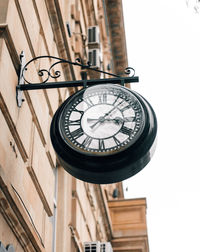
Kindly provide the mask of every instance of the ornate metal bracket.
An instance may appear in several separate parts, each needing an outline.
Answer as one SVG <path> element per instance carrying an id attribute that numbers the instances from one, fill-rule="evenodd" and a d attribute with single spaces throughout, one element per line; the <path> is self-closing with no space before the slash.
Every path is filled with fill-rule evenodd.
<path id="1" fill-rule="evenodd" d="M 12 245 L 8 245 L 7 244 L 6 249 L 0 240 L 0 252 L 15 252 L 14 248 Z"/>
<path id="2" fill-rule="evenodd" d="M 82 86 L 84 87 L 92 85 L 111 83 L 124 85 L 126 83 L 139 82 L 139 78 L 135 75 L 135 71 L 133 68 L 129 67 L 125 69 L 124 74 L 130 75 L 132 71 L 132 76 L 127 77 L 123 77 L 118 75 L 106 72 L 93 67 L 91 65 L 89 62 L 85 65 L 81 63 L 80 59 L 78 59 L 74 62 L 56 57 L 52 56 L 42 56 L 36 57 L 29 61 L 30 62 L 25 63 L 25 56 L 23 51 L 20 55 L 20 59 L 21 65 L 18 84 L 16 88 L 16 93 L 17 103 L 18 107 L 21 107 L 24 100 L 22 97 L 23 91 L 26 90 L 47 89 L 54 88 L 75 87 Z M 111 76 L 110 78 L 100 79 L 91 79 L 87 80 L 87 79 L 71 81 L 49 82 L 50 79 L 56 79 L 61 76 L 61 72 L 57 70 L 53 70 L 55 66 L 61 63 L 68 64 L 77 66 L 81 67 L 82 70 L 85 69 L 91 70 L 97 72 Z M 38 67 L 39 69 L 37 72 L 37 77 L 39 77 L 41 81 L 38 83 L 29 81 L 25 76 L 28 71 L 28 66 L 32 63 L 40 62 L 40 59 L 45 59 L 43 58 L 49 59 L 51 64 L 48 69 Z M 54 63 L 51 62 L 54 61 Z"/>

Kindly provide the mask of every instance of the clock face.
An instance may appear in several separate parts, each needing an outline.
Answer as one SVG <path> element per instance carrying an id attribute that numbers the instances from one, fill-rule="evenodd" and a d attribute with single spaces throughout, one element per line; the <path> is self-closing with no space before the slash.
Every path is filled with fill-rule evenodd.
<path id="1" fill-rule="evenodd" d="M 107 85 L 94 86 L 80 91 L 73 95 L 64 106 L 59 119 L 59 129 L 61 137 L 69 147 L 80 153 L 83 153 L 87 155 L 94 155 L 103 156 L 115 154 L 124 150 L 135 143 L 142 133 L 145 125 L 145 114 L 142 105 L 133 92 L 128 89 L 118 85 L 105 84 Z"/>
<path id="2" fill-rule="evenodd" d="M 67 99 L 57 110 L 52 119 L 50 131 L 52 144 L 55 150 L 60 165 L 73 176 L 84 181 L 97 184 L 102 184 L 115 183 L 126 179 L 142 170 L 150 161 L 155 148 L 157 129 L 157 121 L 155 113 L 151 106 L 141 95 L 122 86 L 114 84 L 102 84 L 86 88 L 77 92 Z"/>

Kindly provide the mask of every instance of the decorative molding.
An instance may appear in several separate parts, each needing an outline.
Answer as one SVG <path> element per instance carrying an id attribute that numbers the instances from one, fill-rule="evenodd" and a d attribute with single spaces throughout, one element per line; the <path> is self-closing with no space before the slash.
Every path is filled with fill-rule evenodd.
<path id="1" fill-rule="evenodd" d="M 14 67 L 16 72 L 17 76 L 19 76 L 20 70 L 20 58 L 15 47 L 14 42 L 10 33 L 9 29 L 8 24 L 0 24 L 0 39 L 3 38 L 5 42 Z M 26 90 L 24 93 L 29 106 L 31 112 L 33 117 L 33 121 L 34 121 L 41 139 L 43 145 L 45 148 L 46 142 L 46 141 L 40 125 L 31 100 L 29 93 Z M 22 149 L 20 146 L 18 146 L 19 150 L 25 163 L 26 159 L 27 161 L 27 154 L 23 155 L 25 154 L 21 153 Z M 5 103 L 2 96 L 0 96 L 0 107 L 2 110 L 1 105 L 5 107 L 6 109 Z M 49 106 L 49 101 L 48 101 L 46 92 L 44 89 L 44 94 L 49 108 L 50 108 L 50 114 L 52 110 L 52 109 Z M 4 114 L 4 115 L 8 124 L 7 117 L 9 117 L 9 113 Z M 16 144 L 18 139 L 13 136 L 16 141 Z M 12 121 L 12 118 L 9 119 Z M 15 127 L 14 122 L 13 125 Z M 10 132 L 14 133 L 13 131 Z M 18 135 L 17 131 L 16 134 Z M 22 144 L 23 143 L 19 144 L 22 145 Z M 1 55 L 1 51 L 0 53 Z"/>
<path id="2" fill-rule="evenodd" d="M 6 104 L 3 97 L 0 91 L 0 108 L 6 121 L 12 135 L 15 141 L 21 155 L 24 162 L 26 162 L 28 158 L 28 154 L 27 154 L 24 146 L 16 129 L 16 127 L 11 117 Z M 8 50 L 14 67 L 16 71 L 17 75 L 19 75 L 20 67 L 20 61 L 19 56 L 14 45 L 14 42 L 12 38 L 7 24 L 0 24 L 0 38 L 3 38 L 6 44 Z M 0 53 L 1 55 L 1 51 Z"/>
<path id="3" fill-rule="evenodd" d="M 72 192 L 74 199 L 73 199 L 75 202 L 75 204 L 78 204 L 80 208 L 83 218 L 85 222 L 86 227 L 88 231 L 88 233 L 91 239 L 92 239 L 92 235 L 90 230 L 89 227 L 87 220 L 87 216 L 85 215 L 84 210 L 81 199 L 79 197 L 76 190 L 72 191 Z M 78 234 L 78 231 L 77 232 Z"/>
<path id="4" fill-rule="evenodd" d="M 43 204 L 44 208 L 46 212 L 49 217 L 53 216 L 53 214 L 47 200 L 43 191 L 38 180 L 34 170 L 30 165 L 27 169 L 34 184 L 40 198 Z"/>
<path id="5" fill-rule="evenodd" d="M 32 42 L 31 41 L 31 40 L 28 29 L 27 28 L 26 23 L 24 18 L 23 13 L 20 6 L 19 0 L 15 0 L 15 2 L 18 13 L 20 19 L 24 32 L 29 48 L 32 56 L 35 57 L 35 54 Z"/>
<path id="6" fill-rule="evenodd" d="M 16 49 L 7 24 L 0 24 L 0 38 L 2 38 L 5 40 L 6 44 L 8 50 L 14 67 L 18 76 L 19 76 L 20 68 L 20 59 Z M 6 105 L 3 98 L 0 93 L 0 107 L 3 111 L 5 110 L 4 116 L 8 124 L 10 121 L 11 123 L 7 125 L 9 126 L 12 134 L 17 135 L 13 136 L 17 143 L 19 139 L 18 147 L 24 161 L 25 163 L 26 161 L 28 156 L 22 152 L 20 151 L 24 151 L 24 153 L 26 153 L 24 148 L 20 148 L 22 145 L 20 138 L 15 138 L 18 134 L 17 132 L 15 126 L 9 113 L 8 112 Z M 25 91 L 25 97 L 28 103 L 31 112 L 33 117 L 33 121 L 34 121 L 41 139 L 42 143 L 45 147 L 46 141 L 41 128 L 30 97 L 28 93 L 28 92 Z M 14 131 L 11 130 L 12 129 L 15 129 Z"/>
<path id="7" fill-rule="evenodd" d="M 92 187 L 95 185 L 91 184 L 90 184 L 86 182 L 84 182 L 84 185 L 87 196 L 90 206 L 91 207 L 93 216 L 96 224 L 96 228 L 98 232 L 99 237 L 102 239 L 103 239 L 102 227 L 101 226 L 99 222 L 99 216 L 98 216 L 94 213 L 96 212 L 98 207 L 97 204 L 95 207 L 94 194 L 92 194 L 90 187 Z"/>
<path id="8" fill-rule="evenodd" d="M 8 50 L 14 67 L 17 74 L 18 75 L 19 75 L 20 67 L 20 61 L 19 56 L 16 50 L 13 39 L 12 39 L 8 26 L 8 24 L 0 24 L 0 38 L 2 38 L 4 39 Z"/>
<path id="9" fill-rule="evenodd" d="M 76 229 L 73 225 L 69 224 L 69 228 L 71 232 L 71 235 L 74 241 L 80 252 L 83 251 L 83 246 L 80 240 L 80 239 L 79 235 Z"/>
<path id="10" fill-rule="evenodd" d="M 12 135 L 19 151 L 24 162 L 28 162 L 28 155 L 22 142 L 15 125 L 11 117 L 3 97 L 0 91 L 0 108 L 6 121 Z M 12 38 L 7 24 L 3 25 L 1 23 L 0 28 L 0 38 L 2 37 L 5 41 L 12 61 L 17 74 L 19 75 L 20 67 L 20 60 L 18 55 Z M 44 206 L 44 208 L 49 217 L 53 215 L 51 209 L 43 192 L 35 174 L 33 168 L 29 167 L 27 168 L 33 182 L 41 200 Z M 25 92 L 25 96 L 29 106 L 32 116 L 34 124 L 35 124 L 39 134 L 42 143 L 45 148 L 46 146 L 46 142 L 34 108 L 29 95 L 28 92 Z M 46 154 L 50 163 L 50 164 L 52 168 L 53 162 L 51 156 L 49 152 L 46 152 Z"/>
<path id="11" fill-rule="evenodd" d="M 111 240 L 113 236 L 112 224 L 111 220 L 107 203 L 107 200 L 105 194 L 104 194 L 102 185 L 99 185 L 95 184 L 95 189 L 98 202 L 100 211 L 101 211 L 102 215 L 103 217 L 104 215 L 103 221 L 106 232 L 106 234 L 108 238 L 107 240 Z"/>
<path id="12" fill-rule="evenodd" d="M 15 125 L 11 117 L 5 102 L 2 95 L 1 96 L 1 91 L 0 94 L 0 108 L 2 112 L 7 124 L 14 139 L 18 149 L 24 162 L 26 162 L 28 159 L 28 155 L 22 142 L 20 137 L 18 133 Z"/>
<path id="13" fill-rule="evenodd" d="M 46 146 L 46 141 L 41 127 L 37 116 L 33 105 L 31 100 L 30 96 L 27 91 L 24 92 L 26 100 L 28 104 L 32 115 L 33 121 L 34 122 L 36 127 L 38 131 L 38 133 L 40 137 L 40 139 L 44 147 Z"/>
<path id="14" fill-rule="evenodd" d="M 25 252 L 31 252 L 35 251 L 40 252 L 45 252 L 45 248 L 43 247 L 42 242 L 39 237 L 30 221 L 30 220 L 25 210 L 18 197 L 11 186 L 8 182 L 3 172 L 3 170 L 0 166 L 0 211 L 2 215 L 8 224 L 16 238 L 19 242 Z"/>
<path id="15" fill-rule="evenodd" d="M 112 242 L 113 251 L 118 251 L 120 248 L 120 252 L 132 251 L 137 252 L 149 252 L 149 248 L 147 236 L 141 236 L 139 237 L 129 237 L 113 239 Z"/>
<path id="16" fill-rule="evenodd" d="M 49 15 L 50 20 L 57 47 L 58 52 L 59 56 L 63 58 L 72 59 L 72 53 L 69 47 L 69 42 L 65 32 L 65 25 L 63 22 L 60 7 L 59 1 L 57 0 L 45 0 L 45 1 Z M 65 76 L 65 79 L 72 79 L 72 80 L 76 79 L 75 77 L 75 73 L 74 68 L 70 65 L 66 67 L 63 67 L 63 71 Z M 74 91 L 75 90 L 77 90 L 73 88 L 68 88 L 70 89 L 70 93 Z"/>
<path id="17" fill-rule="evenodd" d="M 48 151 L 46 147 L 46 154 L 50 164 L 53 170 L 55 167 L 55 166 L 54 162 L 52 158 L 52 156 L 49 150 Z"/>

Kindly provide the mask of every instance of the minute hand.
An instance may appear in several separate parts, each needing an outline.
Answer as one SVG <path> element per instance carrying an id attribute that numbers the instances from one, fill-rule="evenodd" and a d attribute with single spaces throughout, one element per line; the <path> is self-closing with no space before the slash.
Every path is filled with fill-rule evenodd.
<path id="1" fill-rule="evenodd" d="M 91 124 L 90 128 L 94 128 L 99 122 L 104 122 L 105 117 L 107 116 L 113 111 L 120 105 L 125 101 L 123 99 L 119 104 L 115 106 L 103 116 L 99 117 L 100 118 L 96 121 L 98 122 L 95 122 L 92 126 Z"/>

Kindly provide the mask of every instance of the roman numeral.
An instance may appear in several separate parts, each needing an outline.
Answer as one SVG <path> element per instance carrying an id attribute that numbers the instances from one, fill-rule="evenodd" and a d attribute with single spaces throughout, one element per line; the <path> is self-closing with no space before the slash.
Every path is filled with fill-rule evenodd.
<path id="1" fill-rule="evenodd" d="M 117 102 L 119 98 L 119 95 L 118 95 L 112 105 L 114 106 Z"/>
<path id="2" fill-rule="evenodd" d="M 65 123 L 68 124 L 70 126 L 75 126 L 80 125 L 81 121 L 80 119 L 76 120 L 68 120 L 70 121 Z"/>
<path id="3" fill-rule="evenodd" d="M 99 139 L 99 150 L 103 151 L 104 149 L 105 151 L 105 145 L 104 140 L 100 139 Z"/>
<path id="4" fill-rule="evenodd" d="M 123 112 L 133 106 L 129 105 L 131 104 L 128 105 L 123 108 L 121 108 L 121 112 Z"/>
<path id="5" fill-rule="evenodd" d="M 124 126 L 120 129 L 120 132 L 124 134 L 129 135 L 132 133 L 132 129 Z"/>
<path id="6" fill-rule="evenodd" d="M 83 142 L 82 145 L 87 148 L 87 146 L 88 148 L 91 143 L 93 139 L 91 137 L 87 136 Z"/>
<path id="7" fill-rule="evenodd" d="M 136 117 L 125 117 L 124 120 L 124 122 L 132 122 L 136 121 Z"/>
<path id="8" fill-rule="evenodd" d="M 84 101 L 88 106 L 89 107 L 94 106 L 94 105 L 91 99 L 89 98 L 85 98 Z"/>
<path id="9" fill-rule="evenodd" d="M 113 135 L 114 142 L 115 140 L 116 145 L 120 145 L 122 143 L 114 136 Z"/>
<path id="10" fill-rule="evenodd" d="M 74 107 L 74 111 L 80 113 L 82 116 L 84 113 L 84 111 L 78 110 L 75 108 Z"/>
<path id="11" fill-rule="evenodd" d="M 107 103 L 107 95 L 108 94 L 104 93 L 100 95 L 99 94 L 99 99 L 98 103 L 101 103 L 99 104 L 103 103 Z"/>
<path id="12" fill-rule="evenodd" d="M 82 136 L 84 133 L 82 129 L 83 128 L 79 128 L 77 129 L 72 132 L 71 133 L 72 138 L 76 139 Z"/>

